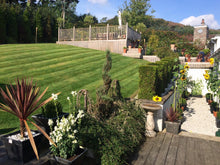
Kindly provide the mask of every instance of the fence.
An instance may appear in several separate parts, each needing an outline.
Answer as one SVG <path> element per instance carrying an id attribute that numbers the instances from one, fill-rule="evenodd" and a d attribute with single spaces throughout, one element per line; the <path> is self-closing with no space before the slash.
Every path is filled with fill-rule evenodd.
<path id="1" fill-rule="evenodd" d="M 106 27 L 93 27 L 89 26 L 89 28 L 76 28 L 74 27 L 70 29 L 59 29 L 58 32 L 58 41 L 81 41 L 100 40 L 111 40 L 126 39 L 127 33 L 127 25 L 117 26 L 109 26 L 108 23 Z"/>

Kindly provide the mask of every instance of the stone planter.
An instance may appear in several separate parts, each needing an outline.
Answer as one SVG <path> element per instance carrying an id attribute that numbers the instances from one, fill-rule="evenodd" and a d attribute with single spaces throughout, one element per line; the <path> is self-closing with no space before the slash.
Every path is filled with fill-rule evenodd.
<path id="1" fill-rule="evenodd" d="M 65 165 L 79 165 L 83 164 L 83 160 L 85 159 L 86 154 L 88 150 L 87 148 L 81 149 L 83 148 L 79 148 L 78 151 L 75 156 L 68 158 L 70 159 L 65 159 L 60 157 L 54 156 L 54 158 L 50 159 L 54 162 L 56 162 L 56 164 Z"/>
<path id="2" fill-rule="evenodd" d="M 174 134 L 178 134 L 180 132 L 181 122 L 181 121 L 174 122 L 166 121 L 165 122 L 166 128 L 166 132 Z"/>
<path id="3" fill-rule="evenodd" d="M 33 149 L 30 143 L 29 139 L 23 140 L 23 141 L 11 139 L 12 138 L 8 138 L 8 136 L 15 135 L 19 133 L 20 133 L 20 131 L 16 131 L 16 132 L 5 135 L 1 137 L 1 139 L 3 142 L 5 146 L 6 151 L 9 159 L 16 161 L 19 164 L 23 164 L 30 161 L 34 159 L 36 159 Z M 48 152 L 48 145 L 45 143 L 49 143 L 43 139 L 45 139 L 44 135 L 40 133 L 37 131 L 31 131 L 33 132 L 37 135 L 33 135 L 34 140 L 37 148 L 38 152 L 39 155 L 44 154 L 47 152 Z"/>
<path id="4" fill-rule="evenodd" d="M 38 115 L 33 115 L 32 118 L 38 126 L 39 126 L 48 134 L 50 132 L 50 128 L 48 124 L 48 120 L 51 119 L 52 119 L 54 124 L 53 126 L 57 125 L 56 124 L 57 117 L 51 118 L 47 118 L 45 117 L 41 114 L 36 114 Z M 59 116 L 60 120 L 64 115 L 65 118 L 70 114 L 68 113 L 63 113 Z"/>

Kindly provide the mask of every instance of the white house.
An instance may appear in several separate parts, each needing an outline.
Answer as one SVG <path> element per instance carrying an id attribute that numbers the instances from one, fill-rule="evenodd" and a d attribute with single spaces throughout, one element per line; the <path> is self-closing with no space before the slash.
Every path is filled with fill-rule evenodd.
<path id="1" fill-rule="evenodd" d="M 218 34 L 214 37 L 210 39 L 212 40 L 210 40 L 208 46 L 210 49 L 211 55 L 213 55 L 216 51 L 217 53 L 217 51 L 220 47 L 220 34 Z"/>

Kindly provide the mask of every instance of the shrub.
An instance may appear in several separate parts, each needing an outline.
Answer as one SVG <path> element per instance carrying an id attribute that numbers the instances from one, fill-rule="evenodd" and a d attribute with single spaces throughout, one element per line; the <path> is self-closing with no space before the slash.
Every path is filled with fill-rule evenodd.
<path id="1" fill-rule="evenodd" d="M 62 110 L 63 108 L 60 102 L 56 100 L 57 101 L 51 101 L 44 106 L 40 108 L 42 108 L 42 115 L 47 118 L 53 118 L 57 116 L 58 114 L 58 116 L 62 114 Z"/>
<path id="2" fill-rule="evenodd" d="M 157 70 L 157 66 L 151 65 L 147 65 L 143 66 L 140 66 L 139 69 L 139 87 L 138 98 L 141 99 L 147 99 L 151 100 L 152 98 L 156 93 L 156 81 L 157 79 L 156 74 Z"/>

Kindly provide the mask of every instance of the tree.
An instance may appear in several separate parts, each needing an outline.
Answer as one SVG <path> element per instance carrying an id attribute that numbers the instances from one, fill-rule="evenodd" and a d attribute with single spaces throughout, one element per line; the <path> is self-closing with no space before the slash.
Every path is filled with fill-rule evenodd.
<path id="1" fill-rule="evenodd" d="M 85 19 L 84 17 L 84 22 L 90 25 L 94 23 L 93 16 L 89 15 L 86 15 Z"/>
<path id="2" fill-rule="evenodd" d="M 106 23 L 107 21 L 107 17 L 103 17 L 100 21 L 100 23 Z"/>
<path id="3" fill-rule="evenodd" d="M 122 19 L 127 22 L 128 22 L 130 26 L 134 26 L 138 24 L 139 23 L 143 22 L 144 19 L 147 12 L 151 7 L 151 6 L 149 2 L 151 0 L 130 0 L 129 4 L 128 5 L 126 0 L 124 3 L 124 8 L 122 14 Z M 153 10 L 150 12 L 152 13 L 155 11 Z"/>
<path id="4" fill-rule="evenodd" d="M 58 17 L 60 17 L 61 16 L 63 20 L 63 29 L 65 26 L 66 15 L 69 13 L 75 13 L 75 10 L 77 3 L 80 1 L 76 0 L 56 0 L 55 3 L 55 5 Z"/>
<path id="5" fill-rule="evenodd" d="M 144 32 L 146 29 L 146 27 L 144 23 L 139 23 L 134 27 L 136 28 L 138 32 Z"/>

